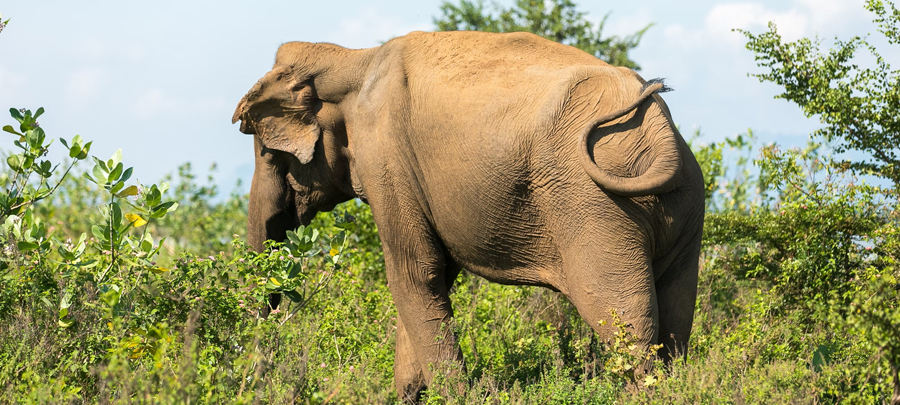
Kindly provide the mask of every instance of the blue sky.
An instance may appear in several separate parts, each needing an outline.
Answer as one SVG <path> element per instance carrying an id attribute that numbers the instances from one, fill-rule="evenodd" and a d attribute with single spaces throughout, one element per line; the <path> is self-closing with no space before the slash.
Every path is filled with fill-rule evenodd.
<path id="1" fill-rule="evenodd" d="M 370 47 L 410 31 L 433 29 L 432 18 L 439 13 L 440 0 L 292 1 L 221 1 L 90 2 L 54 1 L 3 2 L 0 13 L 13 21 L 0 35 L 0 108 L 44 106 L 48 113 L 40 121 L 51 137 L 70 137 L 77 134 L 94 141 L 94 154 L 105 158 L 121 147 L 127 164 L 133 165 L 139 181 L 153 182 L 189 160 L 202 174 L 211 163 L 217 162 L 219 182 L 227 192 L 239 177 L 248 187 L 253 165 L 251 140 L 229 122 L 238 99 L 270 68 L 278 45 L 289 40 L 326 41 L 353 48 Z M 641 65 L 643 77 L 665 77 L 676 91 L 665 95 L 674 117 L 686 136 L 700 127 L 705 141 L 716 141 L 752 128 L 761 139 L 795 145 L 805 143 L 808 133 L 818 127 L 818 120 L 805 118 L 796 106 L 773 98 L 779 88 L 746 75 L 759 71 L 741 36 L 730 31 L 734 27 L 762 33 L 768 21 L 775 21 L 787 39 L 818 35 L 825 40 L 875 32 L 862 0 L 701 1 L 679 2 L 652 0 L 628 2 L 577 1 L 595 22 L 611 11 L 605 32 L 624 36 L 650 23 L 655 23 L 631 57 Z M 893 61 L 898 53 L 892 49 L 885 54 Z M 0 118 L 3 126 L 12 118 Z"/>

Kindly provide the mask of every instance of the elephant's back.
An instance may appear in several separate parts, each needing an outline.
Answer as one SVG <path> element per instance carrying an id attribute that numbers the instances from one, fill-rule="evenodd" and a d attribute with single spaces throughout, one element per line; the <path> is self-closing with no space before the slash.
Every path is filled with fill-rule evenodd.
<path id="1" fill-rule="evenodd" d="M 421 32 L 408 34 L 403 45 L 408 75 L 412 81 L 419 80 L 436 83 L 458 90 L 489 85 L 496 91 L 519 89 L 523 86 L 533 85 L 530 80 L 542 81 L 556 76 L 558 71 L 573 66 L 609 66 L 604 62 L 576 48 L 551 41 L 533 34 L 521 32 L 500 34 L 468 31 L 450 32 Z"/>

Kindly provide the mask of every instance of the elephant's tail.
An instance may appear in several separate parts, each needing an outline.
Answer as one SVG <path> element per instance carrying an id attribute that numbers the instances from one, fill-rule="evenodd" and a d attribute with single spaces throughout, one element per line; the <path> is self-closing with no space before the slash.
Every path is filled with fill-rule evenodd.
<path id="1" fill-rule="evenodd" d="M 599 168 L 592 159 L 588 150 L 588 138 L 590 133 L 599 126 L 614 120 L 623 116 L 636 108 L 655 93 L 672 90 L 663 84 L 662 79 L 654 79 L 645 83 L 639 98 L 629 106 L 596 119 L 585 129 L 581 136 L 580 151 L 580 160 L 583 168 L 596 184 L 605 190 L 619 195 L 629 197 L 662 194 L 672 190 L 678 185 L 676 179 L 680 171 L 682 163 L 675 132 L 668 124 L 663 128 L 669 132 L 657 138 L 658 155 L 651 165 L 642 175 L 634 177 L 622 177 L 607 172 Z"/>

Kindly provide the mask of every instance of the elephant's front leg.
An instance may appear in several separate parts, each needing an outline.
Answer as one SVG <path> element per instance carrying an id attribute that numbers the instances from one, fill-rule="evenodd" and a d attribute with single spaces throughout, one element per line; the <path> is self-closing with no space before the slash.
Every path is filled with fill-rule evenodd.
<path id="1" fill-rule="evenodd" d="M 394 372 L 395 386 L 401 400 L 405 403 L 417 403 L 419 393 L 425 389 L 426 384 L 422 368 L 419 363 L 417 355 L 403 324 L 402 319 L 398 319 L 396 329 L 396 339 Z"/>
<path id="2" fill-rule="evenodd" d="M 434 366 L 440 366 L 448 361 L 456 362 L 457 366 L 462 365 L 463 358 L 455 337 L 450 328 L 452 309 L 449 297 L 449 289 L 453 280 L 447 275 L 454 269 L 449 268 L 439 240 L 426 222 L 392 227 L 381 227 L 380 232 L 384 248 L 389 287 L 399 314 L 397 362 L 395 366 L 395 380 L 400 398 L 414 398 L 424 386 L 418 384 L 417 377 L 420 371 L 426 385 L 433 379 Z M 395 231 L 402 228 L 402 232 Z"/>

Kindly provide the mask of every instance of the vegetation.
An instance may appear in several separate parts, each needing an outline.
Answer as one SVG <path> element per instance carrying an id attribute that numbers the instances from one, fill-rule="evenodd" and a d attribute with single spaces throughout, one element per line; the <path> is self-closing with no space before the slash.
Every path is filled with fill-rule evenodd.
<path id="1" fill-rule="evenodd" d="M 44 111 L 10 109 L 5 166 L 0 183 L 0 403 L 396 403 L 392 378 L 395 312 L 388 290 L 377 230 L 367 206 L 351 200 L 259 254 L 243 244 L 247 197 L 237 192 L 221 198 L 212 178 L 200 185 L 188 164 L 160 184 L 136 184 L 121 152 L 106 160 L 90 156 L 91 143 L 77 137 L 57 143 L 68 150 L 69 161 L 57 164 L 46 158 L 52 143 L 37 120 Z M 831 129 L 814 134 L 814 142 L 838 140 L 844 145 L 833 150 L 815 143 L 801 150 L 768 145 L 758 151 L 752 131 L 720 143 L 692 146 L 707 176 L 708 208 L 694 330 L 688 355 L 666 368 L 657 360 L 650 372 L 635 380 L 633 370 L 646 359 L 633 355 L 630 327 L 618 321 L 616 338 L 602 343 L 563 296 L 545 289 L 498 285 L 464 272 L 454 287 L 455 327 L 467 364 L 468 392 L 454 393 L 455 381 L 440 371 L 423 399 L 427 403 L 721 403 L 897 403 L 900 399 L 900 266 L 900 233 L 895 172 L 888 160 L 848 163 L 832 155 L 844 151 L 875 152 L 879 135 L 883 151 L 893 152 L 895 134 L 889 124 L 865 126 L 878 116 L 888 124 L 893 81 L 832 80 L 845 59 L 835 57 L 849 42 L 837 42 L 837 50 L 820 55 L 815 40 L 783 44 L 773 25 L 766 34 L 745 34 L 762 67 L 773 71 L 759 75 L 781 84 L 810 115 L 819 115 Z M 882 32 L 890 37 L 900 16 L 891 5 L 868 1 Z M 442 7 L 445 17 L 466 9 L 466 21 L 502 21 L 484 11 L 480 2 Z M 259 315 L 270 292 L 283 292 L 287 303 L 265 319 Z M 894 186 L 880 188 L 857 178 L 861 174 L 880 176 Z M 855 70 L 863 77 L 887 77 L 881 60 L 875 70 Z M 581 17 L 569 2 L 554 2 L 567 15 Z M 777 81 L 789 74 L 803 74 L 805 82 Z M 518 10 L 539 5 L 519 1 Z M 858 107 L 837 109 L 835 103 Z"/>
<path id="2" fill-rule="evenodd" d="M 836 162 L 859 173 L 876 175 L 892 181 L 895 189 L 900 186 L 900 160 L 897 147 L 900 143 L 900 118 L 894 114 L 900 106 L 900 72 L 891 69 L 890 65 L 865 38 L 857 36 L 845 41 L 837 40 L 834 48 L 825 53 L 820 52 L 821 40 L 804 38 L 794 42 L 784 42 L 773 23 L 769 23 L 769 31 L 756 35 L 742 30 L 748 40 L 747 48 L 755 53 L 759 66 L 766 68 L 767 72 L 754 75 L 762 82 L 774 82 L 785 89 L 778 97 L 796 103 L 809 117 L 818 116 L 825 126 L 813 135 L 829 142 L 835 141 L 834 152 L 861 151 L 867 159 Z M 886 6 L 882 0 L 866 0 L 865 8 L 874 13 L 878 31 L 892 45 L 900 44 L 900 14 L 891 2 Z M 876 61 L 876 67 L 862 69 L 855 63 L 856 51 L 864 47 Z"/>

